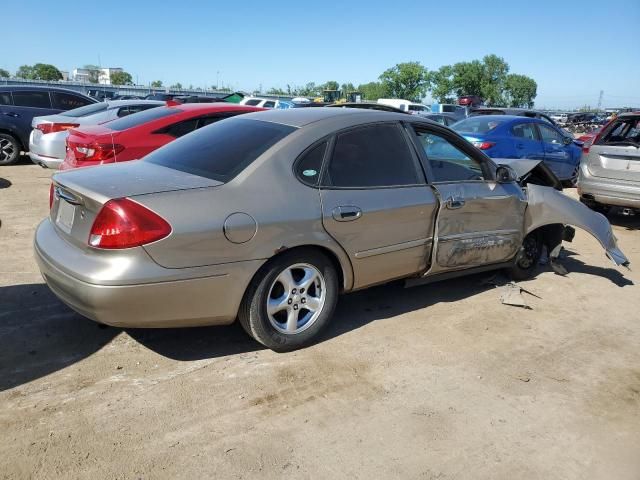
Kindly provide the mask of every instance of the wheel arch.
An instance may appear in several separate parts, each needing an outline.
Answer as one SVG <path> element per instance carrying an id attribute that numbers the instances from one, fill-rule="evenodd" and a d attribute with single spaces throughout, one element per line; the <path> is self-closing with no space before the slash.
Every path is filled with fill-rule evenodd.
<path id="1" fill-rule="evenodd" d="M 14 138 L 17 142 L 19 147 L 20 147 L 21 151 L 25 152 L 28 150 L 23 143 L 21 139 L 19 134 L 14 130 L 13 129 L 0 127 L 0 134 L 4 134 L 9 135 Z"/>

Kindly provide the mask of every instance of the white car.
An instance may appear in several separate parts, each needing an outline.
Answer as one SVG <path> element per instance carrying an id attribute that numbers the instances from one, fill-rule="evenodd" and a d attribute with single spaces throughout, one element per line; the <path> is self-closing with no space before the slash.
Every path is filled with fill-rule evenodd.
<path id="1" fill-rule="evenodd" d="M 244 105 L 264 108 L 273 109 L 280 108 L 280 101 L 275 99 L 271 99 L 258 97 L 248 97 L 242 99 L 239 103 L 240 105 Z"/>
<path id="2" fill-rule="evenodd" d="M 566 113 L 562 113 L 558 114 L 554 114 L 549 117 L 556 122 L 558 124 L 566 124 L 568 121 L 568 114 Z"/>
<path id="3" fill-rule="evenodd" d="M 377 103 L 394 107 L 405 112 L 412 113 L 424 113 L 429 112 L 429 107 L 425 105 L 417 103 L 402 99 L 388 99 L 382 98 L 377 100 Z"/>
<path id="4" fill-rule="evenodd" d="M 37 117 L 33 118 L 31 125 L 33 129 L 30 135 L 29 144 L 29 156 L 34 163 L 46 168 L 57 169 L 64 160 L 66 153 L 66 140 L 70 129 L 81 126 L 102 124 L 128 115 L 159 106 L 166 105 L 166 102 L 153 100 L 120 100 L 96 103 L 57 114 Z"/>

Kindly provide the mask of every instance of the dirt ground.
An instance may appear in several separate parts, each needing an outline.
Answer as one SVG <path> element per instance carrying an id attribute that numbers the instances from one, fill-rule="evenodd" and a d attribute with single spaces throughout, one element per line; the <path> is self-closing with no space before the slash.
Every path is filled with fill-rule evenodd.
<path id="1" fill-rule="evenodd" d="M 594 238 L 579 230 L 573 243 L 566 244 L 568 277 L 559 276 L 542 266 L 538 277 L 521 285 L 542 298 L 527 296 L 531 311 L 500 304 L 499 290 L 485 281 L 491 273 L 410 289 L 394 283 L 342 297 L 332 324 L 321 342 L 306 350 L 278 355 L 251 341 L 238 326 L 174 330 L 125 330 L 101 327 L 64 307 L 44 286 L 32 256 L 32 237 L 37 223 L 48 214 L 49 172 L 26 162 L 0 170 L 0 478 L 104 479 L 191 478 L 244 479 L 248 478 L 559 479 L 640 479 L 640 293 L 638 272 L 613 267 Z M 640 268 L 640 219 L 611 216 L 619 242 L 634 267 Z"/>

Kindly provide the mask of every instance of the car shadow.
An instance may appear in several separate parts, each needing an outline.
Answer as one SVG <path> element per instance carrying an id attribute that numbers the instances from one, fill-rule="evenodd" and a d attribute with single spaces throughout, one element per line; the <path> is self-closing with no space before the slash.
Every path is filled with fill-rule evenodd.
<path id="1" fill-rule="evenodd" d="M 3 178 L 0 177 L 0 189 L 4 189 L 9 188 L 12 184 L 12 182 L 7 179 Z"/>
<path id="2" fill-rule="evenodd" d="M 640 215 L 622 215 L 618 209 L 612 209 L 607 215 L 609 222 L 613 225 L 617 226 L 622 227 L 629 231 L 640 230 Z"/>
<path id="3" fill-rule="evenodd" d="M 123 329 L 99 325 L 72 311 L 58 300 L 43 283 L 0 287 L 0 391 L 18 386 L 65 368 L 95 353 L 121 333 Z M 498 272 L 487 272 L 406 289 L 403 282 L 398 281 L 352 293 L 341 297 L 330 326 L 318 339 L 322 342 L 360 328 L 374 321 L 386 319 L 441 303 L 449 303 L 473 296 L 507 283 L 510 279 Z M 264 348 L 245 333 L 236 321 L 230 326 L 162 329 L 125 329 L 127 334 L 144 346 L 162 356 L 179 361 L 191 361 L 254 352 Z M 578 259 L 576 253 L 565 249 L 560 261 L 570 273 L 574 272 L 607 278 L 618 287 L 634 284 L 616 269 L 588 265 Z M 549 266 L 541 266 L 536 274 L 549 270 Z M 496 295 L 496 305 L 499 309 L 499 301 Z"/>
<path id="4" fill-rule="evenodd" d="M 62 304 L 44 284 L 25 284 L 0 287 L 0 391 L 13 388 L 67 367 L 89 356 L 107 344 L 119 333 L 119 329 L 102 328 L 96 323 L 89 321 Z"/>

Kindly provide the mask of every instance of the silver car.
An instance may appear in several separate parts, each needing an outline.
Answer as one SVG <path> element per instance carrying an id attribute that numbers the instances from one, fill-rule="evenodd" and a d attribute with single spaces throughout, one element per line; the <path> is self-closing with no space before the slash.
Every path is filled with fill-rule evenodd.
<path id="1" fill-rule="evenodd" d="M 596 137 L 591 145 L 583 149 L 583 153 L 577 186 L 581 201 L 592 208 L 605 213 L 612 206 L 621 207 L 628 212 L 635 210 L 640 210 L 640 112 L 622 114 L 607 125 Z"/>
<path id="2" fill-rule="evenodd" d="M 166 327 L 228 324 L 238 319 L 249 334 L 268 347 L 281 351 L 309 345 L 331 319 L 339 294 L 402 278 L 414 285 L 483 270 L 506 268 L 517 278 L 525 278 L 534 272 L 544 245 L 556 257 L 563 239 L 571 240 L 571 223 L 595 235 L 615 264 L 629 264 L 616 242 L 607 219 L 559 192 L 559 182 L 542 162 L 535 160 L 503 160 L 499 166 L 452 130 L 417 116 L 358 109 L 309 108 L 261 112 L 224 120 L 191 133 L 137 161 L 57 173 L 53 178 L 50 216 L 39 225 L 35 237 L 35 254 L 46 283 L 59 298 L 80 313 L 99 322 L 122 327 Z"/>
<path id="3" fill-rule="evenodd" d="M 66 141 L 69 129 L 80 126 L 101 124 L 134 113 L 159 106 L 166 105 L 166 102 L 150 100 L 120 100 L 118 101 L 109 101 L 92 104 L 57 114 L 37 117 L 32 120 L 32 130 L 29 140 L 29 156 L 34 163 L 44 167 L 57 169 L 64 160 L 66 153 Z"/>

